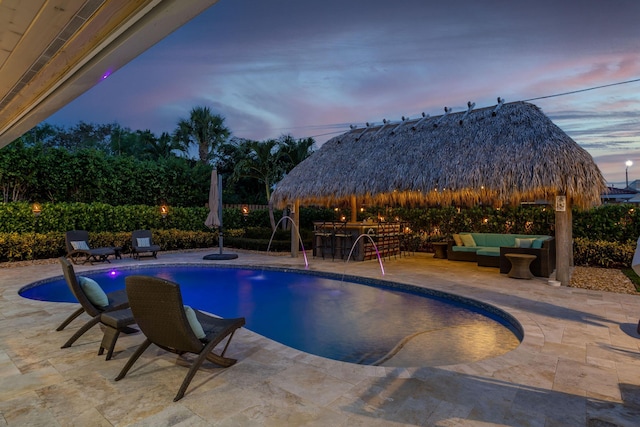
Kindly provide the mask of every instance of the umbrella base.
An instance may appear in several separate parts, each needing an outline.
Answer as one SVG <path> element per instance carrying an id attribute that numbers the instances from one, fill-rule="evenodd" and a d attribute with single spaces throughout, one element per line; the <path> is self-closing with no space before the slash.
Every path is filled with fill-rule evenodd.
<path id="1" fill-rule="evenodd" d="M 229 260 L 238 258 L 238 254 L 228 253 L 224 253 L 222 254 L 212 254 L 206 255 L 202 258 L 205 260 Z"/>

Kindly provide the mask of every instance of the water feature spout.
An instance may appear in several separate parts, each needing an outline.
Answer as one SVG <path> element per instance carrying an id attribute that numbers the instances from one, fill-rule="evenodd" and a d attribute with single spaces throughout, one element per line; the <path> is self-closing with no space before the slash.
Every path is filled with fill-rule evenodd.
<path id="1" fill-rule="evenodd" d="M 277 230 L 279 224 L 285 219 L 289 219 L 297 234 L 301 246 L 305 264 L 305 269 L 309 268 L 308 260 L 304 246 L 298 227 L 292 217 L 285 215 L 278 221 L 272 234 L 269 242 L 267 250 L 267 255 L 269 251 L 272 241 Z"/>
<path id="2" fill-rule="evenodd" d="M 366 237 L 370 240 L 375 250 L 376 255 L 380 266 L 381 272 L 381 273 L 384 277 L 385 273 L 381 257 L 377 246 L 374 240 L 370 234 L 360 234 L 357 238 L 353 244 L 349 253 L 346 262 L 345 260 L 345 264 L 348 263 L 349 260 L 358 242 L 361 238 Z M 346 270 L 346 266 L 345 265 L 345 270 Z"/>

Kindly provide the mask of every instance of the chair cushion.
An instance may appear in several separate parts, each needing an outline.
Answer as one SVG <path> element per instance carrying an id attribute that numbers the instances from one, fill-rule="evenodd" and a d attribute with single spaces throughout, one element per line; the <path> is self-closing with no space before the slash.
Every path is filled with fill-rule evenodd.
<path id="1" fill-rule="evenodd" d="M 462 246 L 464 245 L 462 240 L 459 234 L 453 234 L 453 236 L 452 236 L 457 246 Z"/>
<path id="2" fill-rule="evenodd" d="M 74 250 L 88 250 L 90 249 L 86 241 L 71 241 L 70 243 Z"/>
<path id="3" fill-rule="evenodd" d="M 81 288 L 84 292 L 91 303 L 98 307 L 104 308 L 109 305 L 109 301 L 107 296 L 98 283 L 92 279 L 82 276 L 78 276 L 78 282 Z"/>
<path id="4" fill-rule="evenodd" d="M 476 245 L 475 241 L 472 235 L 470 234 L 460 234 L 460 237 L 464 245 L 464 246 L 471 247 L 475 247 Z"/>
<path id="5" fill-rule="evenodd" d="M 137 246 L 140 247 L 149 247 L 150 245 L 150 238 L 146 237 L 147 238 L 137 238 Z"/>
<path id="6" fill-rule="evenodd" d="M 206 335 L 200 323 L 197 319 L 195 312 L 190 306 L 185 305 L 184 308 L 187 319 L 191 328 L 198 339 L 202 339 L 206 337 Z"/>

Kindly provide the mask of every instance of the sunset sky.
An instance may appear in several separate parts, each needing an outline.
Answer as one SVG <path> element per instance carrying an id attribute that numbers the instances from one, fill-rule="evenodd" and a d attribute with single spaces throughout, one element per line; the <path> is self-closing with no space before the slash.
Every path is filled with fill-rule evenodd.
<path id="1" fill-rule="evenodd" d="M 470 1 L 378 0 L 222 0 L 51 117 L 47 122 L 68 127 L 82 121 L 96 123 L 118 123 L 133 130 L 148 129 L 157 134 L 173 131 L 180 118 L 187 118 L 192 107 L 205 105 L 224 117 L 234 136 L 262 140 L 290 134 L 297 138 L 313 136 L 319 144 L 348 130 L 349 125 L 400 119 L 402 115 L 414 118 L 424 112 L 433 116 L 441 114 L 446 105 L 456 111 L 466 110 L 467 101 L 475 102 L 477 108 L 495 105 L 498 96 L 510 101 L 530 100 L 593 156 L 610 185 L 624 186 L 626 159 L 635 162 L 629 169 L 629 180 L 640 179 L 640 80 L 640 54 L 640 0 L 539 0 L 528 2 L 505 0 Z M 633 82 L 559 97 L 531 99 L 626 81 Z"/>

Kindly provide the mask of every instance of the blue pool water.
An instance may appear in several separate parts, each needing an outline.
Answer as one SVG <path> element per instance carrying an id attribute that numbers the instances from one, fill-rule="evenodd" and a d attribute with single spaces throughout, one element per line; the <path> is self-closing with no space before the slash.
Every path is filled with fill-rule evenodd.
<path id="1" fill-rule="evenodd" d="M 514 320 L 487 306 L 471 304 L 456 297 L 401 285 L 403 289 L 397 289 L 387 282 L 359 279 L 366 282 L 343 281 L 339 276 L 333 278 L 307 273 L 264 269 L 226 268 L 195 266 L 153 266 L 130 269 L 117 269 L 83 274 L 96 280 L 106 292 L 124 288 L 124 276 L 141 274 L 165 278 L 180 284 L 185 304 L 224 317 L 245 317 L 248 329 L 289 346 L 310 353 L 329 358 L 354 363 L 371 364 L 383 358 L 406 337 L 413 334 L 430 332 L 441 342 L 436 351 L 465 353 L 464 348 L 472 344 L 467 337 L 482 337 L 483 345 L 495 347 L 495 341 L 510 341 L 510 349 L 521 340 L 522 335 Z M 76 302 L 63 278 L 25 286 L 20 292 L 22 297 L 39 300 L 65 302 Z M 465 331 L 464 336 L 457 333 L 447 337 L 438 335 L 442 330 Z"/>

